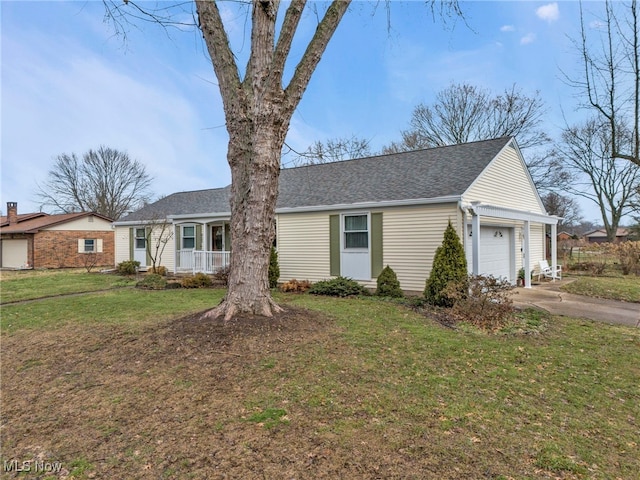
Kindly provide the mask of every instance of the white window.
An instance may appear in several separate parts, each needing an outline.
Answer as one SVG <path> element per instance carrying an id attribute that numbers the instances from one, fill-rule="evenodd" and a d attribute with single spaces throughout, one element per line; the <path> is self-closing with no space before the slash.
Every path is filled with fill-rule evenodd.
<path id="1" fill-rule="evenodd" d="M 78 253 L 102 253 L 103 249 L 103 239 L 78 239 Z"/>
<path id="2" fill-rule="evenodd" d="M 195 226 L 182 226 L 182 236 L 181 243 L 182 249 L 195 249 Z"/>
<path id="3" fill-rule="evenodd" d="M 368 215 L 354 215 L 344 216 L 344 249 L 367 249 L 369 240 L 368 227 Z"/>

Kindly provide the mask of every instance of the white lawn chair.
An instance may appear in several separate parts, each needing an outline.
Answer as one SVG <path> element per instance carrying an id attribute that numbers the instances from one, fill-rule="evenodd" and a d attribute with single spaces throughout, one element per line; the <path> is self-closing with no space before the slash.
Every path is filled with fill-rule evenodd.
<path id="1" fill-rule="evenodd" d="M 555 269 L 551 268 L 547 260 L 543 260 L 539 262 L 540 270 L 538 274 L 538 282 L 543 275 L 546 278 L 557 279 L 561 279 L 562 265 L 557 265 Z"/>

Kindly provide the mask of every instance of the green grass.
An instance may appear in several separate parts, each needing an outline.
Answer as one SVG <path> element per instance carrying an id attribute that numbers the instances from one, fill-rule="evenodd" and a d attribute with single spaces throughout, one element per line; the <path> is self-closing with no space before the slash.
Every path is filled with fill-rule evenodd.
<path id="1" fill-rule="evenodd" d="M 591 322 L 557 317 L 542 335 L 491 336 L 477 332 L 458 332 L 436 326 L 396 306 L 366 299 L 342 300 L 298 296 L 289 301 L 330 314 L 345 328 L 345 335 L 354 351 L 352 358 L 336 358 L 312 352 L 308 367 L 301 369 L 301 384 L 283 393 L 283 400 L 296 391 L 301 404 L 322 405 L 329 416 L 333 410 L 350 417 L 357 410 L 364 410 L 376 418 L 381 428 L 395 428 L 399 424 L 413 424 L 421 432 L 440 431 L 446 435 L 465 432 L 471 443 L 492 443 L 503 453 L 515 448 L 532 450 L 541 468 L 582 473 L 596 464 L 598 469 L 588 478 L 632 478 L 640 467 L 637 459 L 626 465 L 614 467 L 611 461 L 619 454 L 636 448 L 638 427 L 640 409 L 637 380 L 640 376 L 640 334 L 637 330 L 612 327 Z M 322 382 L 316 385 L 303 383 L 305 375 L 321 375 Z"/>
<path id="2" fill-rule="evenodd" d="M 239 428 L 235 422 L 260 423 L 275 436 L 306 425 L 305 434 L 327 444 L 350 449 L 374 441 L 386 452 L 402 452 L 408 458 L 429 456 L 444 469 L 456 465 L 473 465 L 477 472 L 492 472 L 492 478 L 637 478 L 640 462 L 637 454 L 640 411 L 640 330 L 563 317 L 529 319 L 534 327 L 546 321 L 548 325 L 538 333 L 492 335 L 472 330 L 455 330 L 444 327 L 400 305 L 373 298 L 342 299 L 278 293 L 277 301 L 322 312 L 341 328 L 330 341 L 313 343 L 298 349 L 295 344 L 264 353 L 264 357 L 246 366 L 242 375 L 253 380 L 236 391 L 237 402 L 249 408 L 246 418 L 215 417 L 219 430 Z M 30 339 L 40 330 L 75 325 L 113 324 L 126 328 L 152 324 L 158 320 L 177 317 L 215 305 L 223 295 L 223 290 L 190 290 L 146 291 L 123 289 L 64 299 L 48 299 L 27 304 L 2 306 L 2 333 L 28 330 Z M 173 383 L 181 396 L 198 384 Z M 30 371 L 44 367 L 35 360 L 27 360 L 22 367 Z M 86 465 L 73 465 L 81 476 Z M 533 474 L 538 468 L 545 473 Z"/>
<path id="3" fill-rule="evenodd" d="M 2 272 L 0 284 L 0 303 L 6 303 L 52 296 L 103 290 L 116 288 L 135 284 L 135 279 L 110 274 L 88 273 L 84 270 L 58 270 L 11 272 Z"/>
<path id="4" fill-rule="evenodd" d="M 72 298 L 56 297 L 43 299 L 39 301 L 23 304 L 3 305 L 0 321 L 1 332 L 8 333 L 22 329 L 55 328 L 70 324 L 90 325 L 95 324 L 118 324 L 130 326 L 144 325 L 152 322 L 185 315 L 210 308 L 218 304 L 224 294 L 224 290 L 214 289 L 181 289 L 157 291 L 134 289 L 121 289 L 107 292 L 91 293 Z"/>
<path id="5" fill-rule="evenodd" d="M 622 277 L 580 277 L 576 280 L 562 287 L 563 290 L 569 293 L 594 297 L 626 301 L 629 302 L 640 302 L 640 277 L 630 275 Z"/>

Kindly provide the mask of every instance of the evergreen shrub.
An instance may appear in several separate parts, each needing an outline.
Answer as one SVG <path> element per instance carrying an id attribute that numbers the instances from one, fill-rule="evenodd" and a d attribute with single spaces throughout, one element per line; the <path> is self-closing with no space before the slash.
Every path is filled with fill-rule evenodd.
<path id="1" fill-rule="evenodd" d="M 278 256 L 277 252 L 273 246 L 271 248 L 269 266 L 268 274 L 269 284 L 269 288 L 277 288 L 278 280 L 280 276 L 280 271 L 278 261 Z"/>
<path id="2" fill-rule="evenodd" d="M 449 307 L 453 306 L 454 302 L 451 289 L 446 290 L 449 284 L 454 284 L 457 293 L 461 295 L 466 295 L 468 285 L 467 278 L 467 263 L 463 247 L 457 234 L 450 221 L 445 229 L 443 243 L 436 251 L 430 275 L 426 282 L 424 293 L 425 298 L 428 303 L 436 306 Z"/>
<path id="3" fill-rule="evenodd" d="M 380 274 L 377 279 L 377 287 L 375 295 L 385 297 L 400 298 L 404 296 L 404 294 L 400 287 L 400 283 L 395 273 L 391 267 L 387 265 Z"/>
<path id="4" fill-rule="evenodd" d="M 140 281 L 136 285 L 137 288 L 145 289 L 150 290 L 162 290 L 166 288 L 167 284 L 167 280 L 162 275 L 151 273 L 153 274 L 148 274 Z"/>
<path id="5" fill-rule="evenodd" d="M 128 260 L 119 263 L 116 268 L 117 273 L 123 275 L 132 275 L 136 274 L 136 270 L 140 265 L 139 261 L 132 260 Z"/>
<path id="6" fill-rule="evenodd" d="M 361 295 L 365 295 L 369 293 L 365 288 L 354 280 L 341 276 L 329 280 L 325 280 L 317 282 L 310 288 L 309 293 L 317 295 L 325 295 L 330 296 L 345 297 Z"/>

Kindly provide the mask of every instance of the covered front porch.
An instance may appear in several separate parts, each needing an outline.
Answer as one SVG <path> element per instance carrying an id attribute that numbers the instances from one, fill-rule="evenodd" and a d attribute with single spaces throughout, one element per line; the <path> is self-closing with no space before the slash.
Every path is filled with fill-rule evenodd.
<path id="1" fill-rule="evenodd" d="M 176 269 L 177 273 L 199 273 L 214 274 L 226 268 L 230 263 L 231 252 L 227 251 L 206 251 L 191 249 L 186 250 L 179 250 L 177 253 Z"/>
<path id="2" fill-rule="evenodd" d="M 176 254 L 175 265 L 175 273 L 199 273 L 214 274 L 226 268 L 230 265 L 231 254 L 230 227 L 227 219 L 208 219 L 197 221 L 186 218 L 182 219 L 174 218 Z"/>

